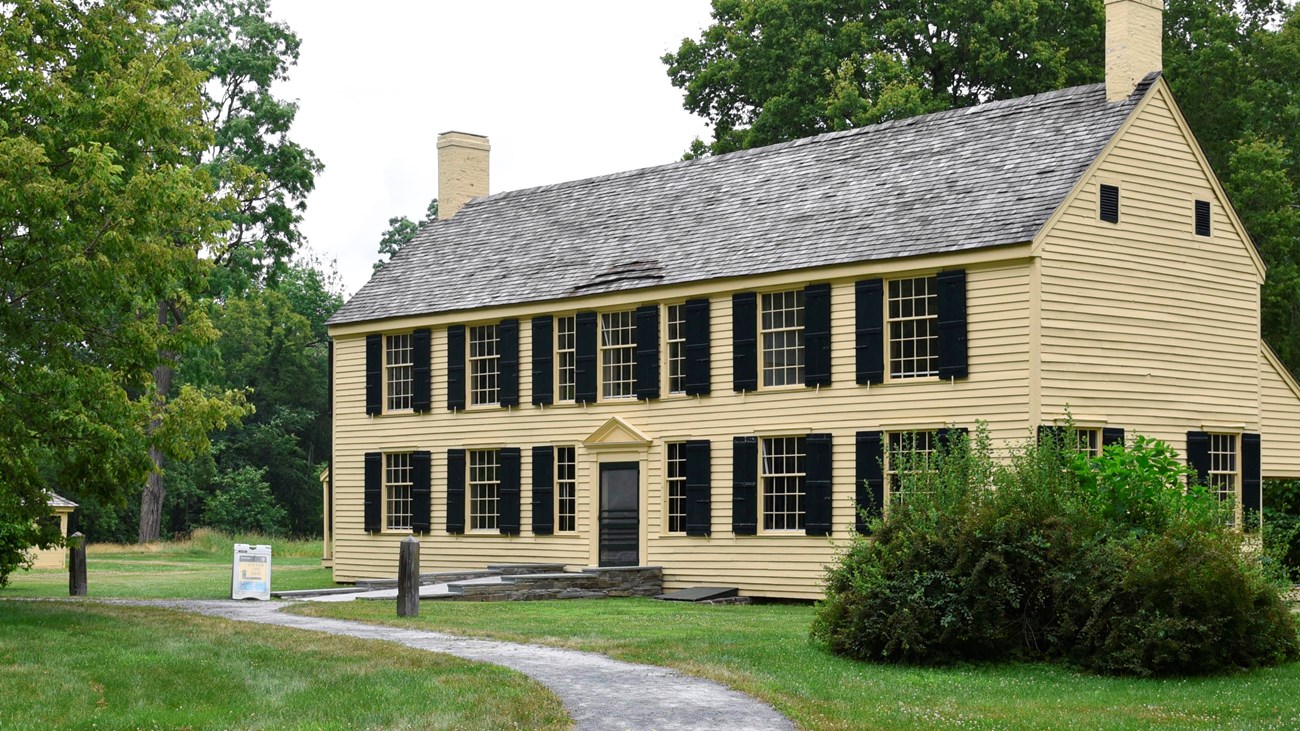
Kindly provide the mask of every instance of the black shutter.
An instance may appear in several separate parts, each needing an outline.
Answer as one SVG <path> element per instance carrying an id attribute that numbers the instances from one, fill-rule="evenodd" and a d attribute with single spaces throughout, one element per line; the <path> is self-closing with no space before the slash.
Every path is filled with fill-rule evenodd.
<path id="1" fill-rule="evenodd" d="M 465 497 L 466 453 L 465 449 L 449 449 L 447 455 L 447 484 L 447 500 L 446 529 L 448 533 L 459 534 L 465 532 Z"/>
<path id="2" fill-rule="evenodd" d="M 554 351 L 553 318 L 549 315 L 532 318 L 532 395 L 531 400 L 533 405 L 548 405 L 554 402 Z"/>
<path id="3" fill-rule="evenodd" d="M 535 535 L 551 535 L 554 531 L 554 446 L 535 446 L 532 450 L 532 530 Z"/>
<path id="4" fill-rule="evenodd" d="M 1203 484 L 1208 482 L 1210 460 L 1209 455 L 1209 434 L 1205 432 L 1189 431 L 1187 435 L 1187 445 L 1186 450 L 1188 466 L 1196 473 L 1196 481 Z"/>
<path id="5" fill-rule="evenodd" d="M 382 511 L 382 502 L 383 458 L 381 453 L 365 453 L 364 458 L 364 486 L 363 490 L 364 510 L 364 531 L 369 532 L 377 532 L 381 531 Z"/>
<path id="6" fill-rule="evenodd" d="M 503 407 L 511 407 L 519 405 L 519 324 L 517 319 L 505 319 L 498 324 L 499 351 L 499 404 Z"/>
<path id="7" fill-rule="evenodd" d="M 685 443 L 685 531 L 688 536 L 709 536 L 711 532 L 711 443 L 707 440 L 693 440 Z"/>
<path id="8" fill-rule="evenodd" d="M 1101 444 L 1102 448 L 1115 444 L 1123 445 L 1125 442 L 1125 430 L 1121 428 L 1108 427 L 1101 430 Z"/>
<path id="9" fill-rule="evenodd" d="M 865 534 L 869 533 L 868 520 L 881 516 L 884 502 L 883 445 L 883 433 L 878 431 L 871 432 L 857 432 L 856 437 L 856 484 L 855 495 L 856 499 L 855 526 L 858 532 Z"/>
<path id="10" fill-rule="evenodd" d="M 427 329 L 416 329 L 412 335 L 412 407 L 415 412 L 429 412 L 432 406 L 431 389 L 431 331 Z"/>
<path id="11" fill-rule="evenodd" d="M 697 299 L 685 301 L 685 394 L 690 395 L 708 395 L 711 390 L 710 319 L 710 303 L 708 299 Z"/>
<path id="12" fill-rule="evenodd" d="M 594 403 L 597 399 L 597 315 L 594 311 L 578 312 L 575 319 L 576 336 L 575 351 L 575 401 L 579 403 Z"/>
<path id="13" fill-rule="evenodd" d="M 1100 205 L 1100 220 L 1112 223 L 1118 223 L 1119 219 L 1119 187 L 1112 185 L 1102 184 L 1099 187 Z"/>
<path id="14" fill-rule="evenodd" d="M 365 401 L 366 415 L 376 415 L 382 413 L 382 383 L 383 361 L 383 335 L 367 335 L 366 340 L 366 368 L 365 372 L 366 384 L 366 396 Z"/>
<path id="15" fill-rule="evenodd" d="M 823 283 L 806 286 L 804 290 L 804 336 L 805 358 L 805 385 L 809 387 L 831 384 L 831 298 L 830 285 Z"/>
<path id="16" fill-rule="evenodd" d="M 1194 208 L 1195 210 L 1195 234 L 1201 236 L 1211 236 L 1211 215 L 1210 202 L 1203 200 L 1196 200 Z"/>
<path id="17" fill-rule="evenodd" d="M 734 294 L 732 300 L 733 314 L 733 389 L 738 392 L 756 390 L 758 382 L 757 349 L 757 300 L 754 292 Z"/>
<path id="18" fill-rule="evenodd" d="M 1261 524 L 1259 515 L 1262 509 L 1262 482 L 1261 435 L 1253 433 L 1241 434 L 1241 463 L 1242 485 L 1243 531 L 1250 532 L 1257 530 Z"/>
<path id="19" fill-rule="evenodd" d="M 732 518 L 733 532 L 737 535 L 755 535 L 757 531 L 757 516 L 758 446 L 756 436 L 738 436 L 733 438 L 733 453 Z"/>
<path id="20" fill-rule="evenodd" d="M 464 325 L 450 325 L 447 330 L 447 367 L 448 409 L 453 411 L 466 409 L 466 385 L 465 381 L 466 361 L 466 334 Z"/>
<path id="21" fill-rule="evenodd" d="M 938 376 L 943 379 L 968 377 L 967 348 L 966 274 L 964 270 L 940 272 L 936 277 L 937 292 L 938 348 Z"/>
<path id="22" fill-rule="evenodd" d="M 326 415 L 332 417 L 334 412 L 334 342 L 331 337 L 327 344 L 327 396 Z"/>
<path id="23" fill-rule="evenodd" d="M 856 382 L 862 385 L 882 382 L 884 378 L 884 336 L 883 332 L 884 312 L 884 292 L 882 279 L 861 280 L 855 284 Z"/>
<path id="24" fill-rule="evenodd" d="M 411 523 L 412 531 L 416 533 L 429 533 L 431 528 L 431 453 L 427 451 L 416 451 L 411 454 L 412 480 L 411 496 L 412 500 L 412 510 Z"/>
<path id="25" fill-rule="evenodd" d="M 499 506 L 498 525 L 500 533 L 508 535 L 518 535 L 520 531 L 521 455 L 520 448 L 515 447 L 499 449 Z"/>
<path id="26" fill-rule="evenodd" d="M 1037 428 L 1037 440 L 1041 444 L 1049 440 L 1053 441 L 1059 447 L 1064 448 L 1068 445 L 1065 443 L 1067 428 L 1063 426 L 1047 425 L 1039 425 Z"/>
<path id="27" fill-rule="evenodd" d="M 833 489 L 832 474 L 832 434 L 810 434 L 807 438 L 806 471 L 805 486 L 806 490 L 805 527 L 806 534 L 812 536 L 826 536 L 831 534 Z"/>
<path id="28" fill-rule="evenodd" d="M 635 312 L 635 392 L 638 399 L 647 400 L 660 398 L 660 332 L 659 325 L 660 309 L 658 305 L 649 305 L 637 308 Z"/>
<path id="29" fill-rule="evenodd" d="M 969 437 L 969 429 L 965 427 L 948 427 L 939 431 L 939 448 L 948 450 L 952 449 L 960 445 L 963 439 Z"/>

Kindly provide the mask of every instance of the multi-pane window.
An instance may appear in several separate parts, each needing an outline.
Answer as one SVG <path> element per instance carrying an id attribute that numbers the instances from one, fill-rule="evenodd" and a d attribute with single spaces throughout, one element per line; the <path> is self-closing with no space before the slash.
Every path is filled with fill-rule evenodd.
<path id="1" fill-rule="evenodd" d="M 1075 431 L 1077 442 L 1077 450 L 1081 453 L 1088 456 L 1098 456 L 1100 452 L 1100 430 L 1096 429 L 1082 428 Z"/>
<path id="2" fill-rule="evenodd" d="M 909 491 L 914 494 L 922 490 L 917 483 L 923 481 L 915 475 L 930 471 L 938 440 L 938 431 L 917 431 L 915 432 L 889 432 L 888 437 L 888 447 L 885 470 L 892 500 L 895 504 L 904 502 Z M 914 475 L 904 487 L 904 476 Z"/>
<path id="3" fill-rule="evenodd" d="M 389 411 L 408 409 L 412 409 L 413 361 L 412 336 L 408 333 L 399 335 L 390 335 L 386 337 L 386 350 L 385 354 L 387 407 Z"/>
<path id="4" fill-rule="evenodd" d="M 499 450 L 470 450 L 469 455 L 468 486 L 469 490 L 469 521 L 471 530 L 497 530 L 500 504 L 499 499 Z"/>
<path id="5" fill-rule="evenodd" d="M 575 401 L 576 347 L 576 318 L 572 316 L 556 317 L 556 360 L 558 391 L 556 400 L 563 401 Z"/>
<path id="6" fill-rule="evenodd" d="M 494 404 L 499 402 L 499 380 L 500 366 L 498 325 L 483 325 L 469 327 L 470 404 L 474 405 L 485 404 Z"/>
<path id="7" fill-rule="evenodd" d="M 938 343 L 936 277 L 919 277 L 914 278 L 890 280 L 888 291 L 888 325 L 890 378 L 911 378 L 933 376 L 938 374 Z"/>
<path id="8" fill-rule="evenodd" d="M 764 386 L 779 386 L 804 383 L 804 294 L 802 290 L 763 294 L 761 300 L 762 373 Z"/>
<path id="9" fill-rule="evenodd" d="M 406 453 L 385 454 L 385 525 L 388 530 L 411 530 L 412 499 L 412 478 L 411 455 Z"/>
<path id="10" fill-rule="evenodd" d="M 685 503 L 686 499 L 685 478 L 685 443 L 679 442 L 667 443 L 667 511 L 668 523 L 667 528 L 668 532 L 676 533 L 685 531 Z"/>
<path id="11" fill-rule="evenodd" d="M 1233 434 L 1209 434 L 1209 462 L 1208 483 L 1210 488 L 1217 492 L 1221 500 L 1235 499 L 1237 494 L 1238 470 L 1237 436 Z"/>
<path id="12" fill-rule="evenodd" d="M 607 399 L 635 397 L 635 320 L 633 310 L 620 312 L 601 313 L 601 337 L 600 346 L 602 370 L 602 397 Z"/>
<path id="13" fill-rule="evenodd" d="M 668 384 L 668 390 L 670 394 L 679 394 L 685 392 L 685 304 L 667 305 Z"/>
<path id="14" fill-rule="evenodd" d="M 555 449 L 555 461 L 556 527 L 557 532 L 572 532 L 576 530 L 576 450 L 573 446 L 562 447 Z"/>
<path id="15" fill-rule="evenodd" d="M 806 437 L 794 437 L 762 438 L 762 458 L 763 524 L 765 530 L 802 530 L 804 526 L 805 469 Z"/>

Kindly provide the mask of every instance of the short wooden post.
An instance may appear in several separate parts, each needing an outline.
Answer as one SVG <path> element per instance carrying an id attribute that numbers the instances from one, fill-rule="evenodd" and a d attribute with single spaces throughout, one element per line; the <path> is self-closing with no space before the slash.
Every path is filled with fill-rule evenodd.
<path id="1" fill-rule="evenodd" d="M 400 543 L 397 609 L 397 615 L 403 617 L 409 616 L 413 617 L 419 614 L 420 567 L 419 562 L 419 541 L 412 537 L 407 537 Z"/>
<path id="2" fill-rule="evenodd" d="M 69 596 L 87 596 L 87 573 L 85 540 L 82 533 L 77 532 L 68 538 L 69 558 Z"/>

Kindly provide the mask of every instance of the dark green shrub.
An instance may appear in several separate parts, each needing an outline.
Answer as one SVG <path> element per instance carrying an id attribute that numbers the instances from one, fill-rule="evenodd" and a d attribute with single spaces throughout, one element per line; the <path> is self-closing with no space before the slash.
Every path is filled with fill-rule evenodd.
<path id="1" fill-rule="evenodd" d="M 236 470 L 219 474 L 215 482 L 218 491 L 208 497 L 203 517 L 204 525 L 228 533 L 252 532 L 275 536 L 283 533 L 287 518 L 286 511 L 275 502 L 270 487 L 264 480 L 265 468 L 242 467 Z"/>
<path id="2" fill-rule="evenodd" d="M 1134 674 L 1197 673 L 1280 662 L 1297 654 L 1296 625 L 1257 566 L 1243 557 L 1241 535 L 1225 525 L 1231 509 L 1202 487 L 1183 488 L 1186 471 L 1169 446 L 1137 436 L 1130 448 L 1114 444 L 1092 459 L 1071 449 L 1073 433 L 1017 448 L 1006 462 L 993 461 L 987 435 L 981 430 L 973 445 L 956 444 L 921 464 L 899 456 L 902 474 L 899 491 L 906 499 L 873 524 L 873 537 L 855 539 L 828 573 L 827 597 L 819 609 L 812 633 L 838 654 L 865 660 L 918 663 L 982 660 L 1062 658 L 1102 672 Z"/>
<path id="3" fill-rule="evenodd" d="M 1279 578 L 1292 582 L 1300 583 L 1300 480 L 1266 480 L 1264 484 L 1264 529 L 1263 536 L 1266 559 L 1273 563 L 1271 567 Z"/>

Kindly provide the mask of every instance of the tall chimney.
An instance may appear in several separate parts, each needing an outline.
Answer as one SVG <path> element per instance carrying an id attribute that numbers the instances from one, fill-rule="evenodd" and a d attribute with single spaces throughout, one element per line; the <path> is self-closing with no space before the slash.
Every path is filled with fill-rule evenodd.
<path id="1" fill-rule="evenodd" d="M 463 132 L 449 131 L 440 134 L 437 141 L 438 157 L 438 179 L 439 219 L 449 219 L 471 199 L 489 194 L 489 158 L 490 146 L 487 137 Z"/>
<path id="2" fill-rule="evenodd" d="M 1131 95 L 1140 81 L 1149 73 L 1162 70 L 1162 43 L 1163 37 L 1162 20 L 1163 0 L 1105 0 L 1106 40 L 1106 82 L 1107 100 L 1112 102 L 1124 99 Z"/>

